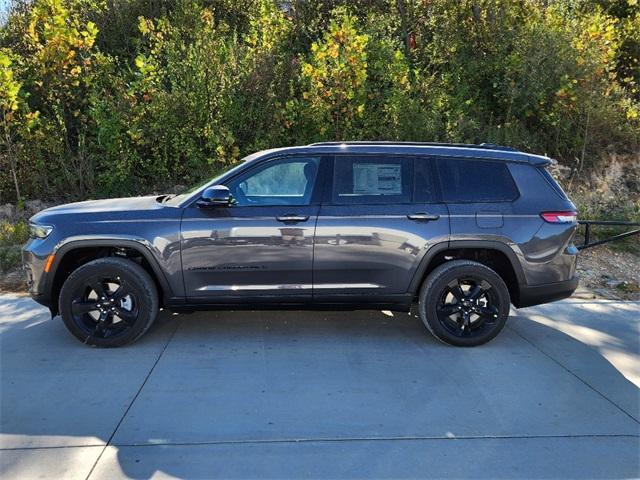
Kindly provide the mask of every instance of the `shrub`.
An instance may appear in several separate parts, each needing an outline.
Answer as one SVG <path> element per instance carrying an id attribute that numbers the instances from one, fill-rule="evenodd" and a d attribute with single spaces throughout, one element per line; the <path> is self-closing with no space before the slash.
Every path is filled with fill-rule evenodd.
<path id="1" fill-rule="evenodd" d="M 610 153 L 632 154 L 640 149 L 640 107 L 638 49 L 640 6 L 634 1 L 437 0 L 418 2 L 375 0 L 333 0 L 278 2 L 271 0 L 181 0 L 166 2 L 79 0 L 35 0 L 15 3 L 0 31 L 0 100 L 2 104 L 3 140 L 0 144 L 0 201 L 21 201 L 30 197 L 59 200 L 153 192 L 200 181 L 257 149 L 328 139 L 373 139 L 503 143 L 555 157 L 581 178 L 605 164 Z"/>
<path id="2" fill-rule="evenodd" d="M 15 223 L 4 222 L 0 222 L 0 274 L 3 274 L 20 265 L 22 260 L 21 253 L 21 246 L 26 243 L 28 239 L 28 222 L 20 221 Z"/>

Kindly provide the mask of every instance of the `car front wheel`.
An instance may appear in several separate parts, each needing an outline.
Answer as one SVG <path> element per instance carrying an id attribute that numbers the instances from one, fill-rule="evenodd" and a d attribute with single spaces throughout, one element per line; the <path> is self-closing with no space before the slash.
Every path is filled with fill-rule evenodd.
<path id="1" fill-rule="evenodd" d="M 424 324 L 435 337 L 445 343 L 457 346 L 475 346 L 483 344 L 494 338 L 503 328 L 508 317 L 510 308 L 510 299 L 509 292 L 502 278 L 492 269 L 480 263 L 468 260 L 453 260 L 440 265 L 430 273 L 421 288 L 419 295 L 419 315 Z"/>
<path id="2" fill-rule="evenodd" d="M 159 307 L 158 293 L 152 278 L 141 266 L 130 260 L 112 257 L 104 257 L 84 264 L 71 273 L 64 283 L 60 293 L 59 304 L 62 319 L 70 332 L 83 343 L 101 347 L 118 347 L 137 340 L 149 329 L 157 315 Z"/>

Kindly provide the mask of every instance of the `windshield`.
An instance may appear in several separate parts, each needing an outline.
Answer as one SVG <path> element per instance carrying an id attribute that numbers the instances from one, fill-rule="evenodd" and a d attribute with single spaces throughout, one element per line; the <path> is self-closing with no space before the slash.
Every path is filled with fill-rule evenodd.
<path id="1" fill-rule="evenodd" d="M 223 176 L 241 166 L 249 157 L 246 157 L 238 163 L 226 166 L 226 167 L 219 171 L 218 175 L 212 179 L 208 179 L 196 185 L 177 195 L 168 195 L 162 199 L 162 203 L 171 206 L 175 206 L 179 205 L 186 200 L 193 194 L 211 184 L 214 184 Z"/>

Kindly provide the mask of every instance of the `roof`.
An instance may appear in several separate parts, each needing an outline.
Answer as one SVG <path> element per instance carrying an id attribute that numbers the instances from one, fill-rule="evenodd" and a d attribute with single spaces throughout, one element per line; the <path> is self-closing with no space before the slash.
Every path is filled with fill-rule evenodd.
<path id="1" fill-rule="evenodd" d="M 484 143 L 479 145 L 469 144 L 417 142 L 362 141 L 361 141 L 347 141 L 343 142 L 320 142 L 302 146 L 286 147 L 267 150 L 255 153 L 246 159 L 248 160 L 262 158 L 266 155 L 303 153 L 304 154 L 318 153 L 325 154 L 349 153 L 356 154 L 384 154 L 431 155 L 451 157 L 490 159 L 532 164 L 536 166 L 548 165 L 552 161 L 548 157 L 526 153 L 511 147 Z"/>

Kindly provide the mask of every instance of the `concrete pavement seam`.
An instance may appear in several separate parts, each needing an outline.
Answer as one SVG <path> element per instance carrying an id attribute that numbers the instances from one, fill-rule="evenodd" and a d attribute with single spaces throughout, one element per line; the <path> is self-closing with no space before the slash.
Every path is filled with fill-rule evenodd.
<path id="1" fill-rule="evenodd" d="M 179 327 L 182 323 L 181 319 L 176 322 L 176 326 L 166 342 L 144 380 L 120 419 L 111 435 L 88 473 L 85 480 L 89 479 L 107 448 L 109 447 L 116 433 L 143 389 L 166 350 L 168 346 L 174 337 Z"/>
<path id="2" fill-rule="evenodd" d="M 636 438 L 640 440 L 640 435 L 626 434 L 554 434 L 549 435 L 498 435 L 456 436 L 452 437 L 442 436 L 400 436 L 378 437 L 328 437 L 308 438 L 254 439 L 220 440 L 185 442 L 139 443 L 112 443 L 108 445 L 101 444 L 89 445 L 71 445 L 0 448 L 0 451 L 45 450 L 54 449 L 93 448 L 112 446 L 117 447 L 139 447 L 203 445 L 250 444 L 292 443 L 337 442 L 378 441 L 405 441 L 438 440 L 498 440 L 543 439 L 601 438 Z"/>
<path id="3" fill-rule="evenodd" d="M 573 304 L 636 304 L 640 305 L 640 300 L 624 300 L 602 299 L 580 299 L 578 298 L 574 299 L 570 298 L 558 303 Z"/>
<path id="4" fill-rule="evenodd" d="M 111 444 L 115 447 L 145 447 L 170 446 L 226 445 L 297 443 L 330 443 L 334 442 L 401 441 L 438 441 L 443 440 L 447 441 L 464 440 L 519 440 L 552 439 L 609 438 L 627 438 L 640 440 L 640 435 L 626 434 L 579 434 L 573 435 L 515 435 L 461 436 L 452 437 L 440 436 L 418 436 L 396 437 L 342 437 L 273 439 L 220 440 L 187 442 L 139 443 L 123 444 Z"/>
<path id="5" fill-rule="evenodd" d="M 507 325 L 509 329 L 528 343 L 545 356 L 551 360 L 592 390 L 619 410 L 637 424 L 640 424 L 640 421 L 607 396 L 578 375 L 553 356 L 546 352 L 531 340 L 526 337 L 520 332 L 511 326 Z"/>

